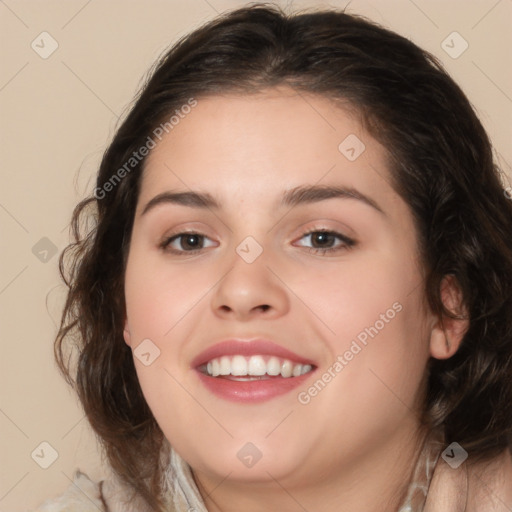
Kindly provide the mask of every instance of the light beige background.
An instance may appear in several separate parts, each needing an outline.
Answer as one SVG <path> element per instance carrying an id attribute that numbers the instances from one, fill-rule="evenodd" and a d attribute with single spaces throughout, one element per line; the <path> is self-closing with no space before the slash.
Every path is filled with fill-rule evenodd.
<path id="1" fill-rule="evenodd" d="M 45 242 L 33 254 L 33 247 L 45 236 L 61 251 L 68 241 L 68 224 L 73 204 L 92 191 L 94 174 L 102 153 L 149 66 L 169 44 L 218 13 L 247 3 L 225 0 L 108 1 L 104 0 L 40 1 L 0 0 L 1 62 L 0 79 L 1 159 L 0 212 L 1 242 L 0 304 L 1 316 L 0 430 L 1 434 L 0 510 L 16 512 L 35 507 L 41 500 L 63 491 L 77 466 L 98 480 L 104 473 L 95 440 L 73 395 L 56 371 L 53 361 L 52 344 L 63 296 L 57 272 L 57 255 L 44 254 Z M 348 12 L 362 14 L 401 33 L 439 57 L 473 103 L 499 152 L 504 169 L 510 174 L 512 118 L 512 30 L 512 0 L 456 0 L 334 1 L 328 2 L 277 2 L 293 9 L 316 6 L 348 7 Z M 45 440 L 58 452 L 58 459 L 47 469 L 42 469 L 30 455 Z M 453 30 L 459 32 L 470 47 L 455 60 L 440 45 Z M 45 60 L 30 47 L 33 40 L 42 47 L 39 36 L 45 30 L 58 42 L 58 49 Z"/>

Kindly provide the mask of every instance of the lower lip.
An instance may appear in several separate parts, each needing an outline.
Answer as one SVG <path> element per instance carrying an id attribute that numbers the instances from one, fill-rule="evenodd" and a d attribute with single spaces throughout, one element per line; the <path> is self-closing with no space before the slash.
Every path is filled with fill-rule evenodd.
<path id="1" fill-rule="evenodd" d="M 223 378 L 211 377 L 199 371 L 197 371 L 200 380 L 212 393 L 219 397 L 233 402 L 256 403 L 266 401 L 278 396 L 288 393 L 302 384 L 313 374 L 314 370 L 300 376 L 286 378 L 280 377 L 276 377 L 263 380 L 243 381 L 236 381 Z"/>

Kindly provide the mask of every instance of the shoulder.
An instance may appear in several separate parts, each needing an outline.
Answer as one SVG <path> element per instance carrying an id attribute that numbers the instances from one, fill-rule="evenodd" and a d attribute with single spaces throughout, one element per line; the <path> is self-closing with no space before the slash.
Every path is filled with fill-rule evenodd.
<path id="1" fill-rule="evenodd" d="M 64 493 L 57 497 L 46 501 L 38 508 L 33 512 L 148 512 L 149 508 L 141 499 L 136 497 L 129 489 L 115 478 L 94 482 L 84 473 L 77 469 L 74 475 L 73 480 Z"/>
<path id="2" fill-rule="evenodd" d="M 507 449 L 502 452 L 499 456 L 486 463 L 478 464 L 473 467 L 468 469 L 468 502 L 471 506 L 468 508 L 468 512 L 475 512 L 482 510 L 492 512 L 509 512 L 512 508 L 512 452 Z"/>
<path id="3" fill-rule="evenodd" d="M 511 451 L 507 449 L 489 461 L 472 464 L 466 462 L 454 469 L 440 457 L 435 470 L 428 493 L 424 512 L 509 512 L 512 508 L 512 458 Z"/>
<path id="4" fill-rule="evenodd" d="M 102 482 L 95 483 L 85 474 L 77 470 L 74 475 L 73 481 L 68 487 L 63 494 L 55 498 L 46 501 L 34 512 L 107 512 L 102 494 Z"/>

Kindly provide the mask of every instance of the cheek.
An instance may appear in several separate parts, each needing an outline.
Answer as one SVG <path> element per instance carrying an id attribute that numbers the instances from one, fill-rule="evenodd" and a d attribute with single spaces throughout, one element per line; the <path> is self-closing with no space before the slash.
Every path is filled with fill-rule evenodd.
<path id="1" fill-rule="evenodd" d="M 322 333 L 329 342 L 333 351 L 346 350 L 352 340 L 358 337 L 364 341 L 365 335 L 369 336 L 368 329 L 372 330 L 376 327 L 379 332 L 389 331 L 388 326 L 393 323 L 398 316 L 410 318 L 412 324 L 421 319 L 418 293 L 413 293 L 421 280 L 414 261 L 403 258 L 396 254 L 374 254 L 370 253 L 341 263 L 320 265 L 315 268 L 305 268 L 295 274 L 289 273 L 286 277 L 287 281 L 300 298 L 304 298 L 304 302 L 307 307 L 306 313 L 311 317 L 316 316 L 325 328 Z"/>
<path id="2" fill-rule="evenodd" d="M 125 275 L 125 291 L 127 315 L 134 353 L 134 361 L 138 377 L 144 396 L 156 419 L 166 433 L 175 437 L 194 428 L 194 414 L 190 414 L 191 398 L 183 386 L 183 351 L 186 340 L 193 338 L 196 315 L 203 312 L 208 299 L 205 293 L 212 288 L 218 279 L 214 273 L 195 268 L 191 270 L 179 265 L 169 265 L 166 259 L 134 244 L 131 248 Z M 150 340 L 156 348 L 151 349 L 158 355 L 150 365 L 144 365 L 144 358 L 138 359 L 138 346 L 144 340 Z"/>
<path id="3" fill-rule="evenodd" d="M 377 299 L 372 306 L 375 313 L 383 313 L 387 322 L 369 313 L 367 308 L 363 315 L 354 308 L 354 316 L 359 315 L 356 326 L 336 325 L 338 336 L 332 344 L 332 360 L 309 386 L 300 397 L 305 418 L 322 418 L 324 422 L 322 439 L 327 446 L 337 446 L 341 435 L 343 446 L 348 452 L 354 447 L 363 450 L 375 448 L 386 439 L 396 434 L 398 429 L 415 422 L 423 393 L 422 382 L 428 357 L 428 346 L 426 334 L 419 328 L 422 319 L 417 316 L 416 300 L 410 298 L 386 311 L 387 301 L 380 303 Z M 348 324 L 351 319 L 346 315 Z"/>
<path id="4" fill-rule="evenodd" d="M 377 299 L 371 307 L 375 309 L 373 316 L 368 316 L 368 309 L 365 310 L 365 321 L 359 313 L 358 324 L 347 329 L 347 334 L 337 338 L 334 349 L 337 366 L 332 366 L 335 374 L 325 396 L 319 399 L 334 406 L 329 409 L 335 424 L 348 422 L 346 426 L 349 431 L 354 432 L 375 429 L 376 437 L 379 430 L 391 432 L 401 421 L 413 419 L 417 406 L 421 406 L 422 384 L 429 356 L 428 347 L 428 332 L 424 327 L 424 323 L 415 297 L 402 297 L 400 303 L 396 302 L 387 309 L 388 301 L 380 303 Z M 368 426 L 369 413 L 374 426 Z M 338 324 L 339 332 L 344 329 L 344 325 Z M 317 406 L 323 407 L 319 400 Z M 354 309 L 354 318 L 358 313 Z"/>
<path id="5" fill-rule="evenodd" d="M 297 285 L 298 295 L 308 297 L 307 303 L 313 313 L 322 320 L 322 335 L 328 346 L 330 361 L 324 362 L 336 377 L 327 385 L 333 394 L 326 400 L 336 403 L 340 401 L 364 403 L 367 412 L 369 403 L 378 411 L 383 404 L 395 403 L 399 409 L 403 407 L 401 400 L 412 406 L 424 373 L 429 354 L 428 349 L 429 334 L 422 299 L 421 277 L 415 260 L 395 254 L 388 256 L 370 257 L 337 267 L 335 272 L 324 271 L 313 276 L 306 274 Z M 347 389 L 357 390 L 357 396 L 347 396 Z M 343 406 L 338 411 L 347 410 Z"/>
<path id="6" fill-rule="evenodd" d="M 128 262 L 125 278 L 125 290 L 127 314 L 131 332 L 140 340 L 146 338 L 162 339 L 191 311 L 208 289 L 212 287 L 216 281 L 212 275 L 208 275 L 196 269 L 192 271 L 184 267 L 167 265 L 164 258 L 145 254 L 134 249 Z"/>
<path id="7" fill-rule="evenodd" d="M 203 429 L 197 429 L 198 418 L 206 422 L 204 411 L 198 402 L 193 399 L 187 391 L 188 386 L 182 384 L 182 378 L 171 366 L 165 353 L 149 366 L 145 366 L 136 361 L 137 376 L 145 399 L 154 417 L 167 439 L 172 440 L 173 445 L 184 447 L 194 453 L 198 446 L 209 446 L 211 442 L 211 429 L 216 425 L 209 425 Z M 193 437 L 189 434 L 194 431 Z"/>

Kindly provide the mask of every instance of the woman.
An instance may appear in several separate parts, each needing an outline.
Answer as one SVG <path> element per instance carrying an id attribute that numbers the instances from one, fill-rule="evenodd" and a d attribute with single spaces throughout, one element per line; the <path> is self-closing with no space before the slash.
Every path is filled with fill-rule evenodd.
<path id="1" fill-rule="evenodd" d="M 163 57 L 104 155 L 93 196 L 79 205 L 74 214 L 76 242 L 64 253 L 60 268 L 70 288 L 56 345 L 56 358 L 64 375 L 76 389 L 92 427 L 101 440 L 115 479 L 95 484 L 78 472 L 74 480 L 89 496 L 73 488 L 40 510 L 167 510 L 394 511 L 507 511 L 512 507 L 512 464 L 510 450 L 512 423 L 512 206 L 493 160 L 490 141 L 464 94 L 433 57 L 406 39 L 357 16 L 331 11 L 285 16 L 278 8 L 258 5 L 224 14 L 181 40 Z M 68 339 L 77 339 L 78 367 L 68 365 Z M 97 227 L 82 234 L 81 219 L 93 208 Z"/>

